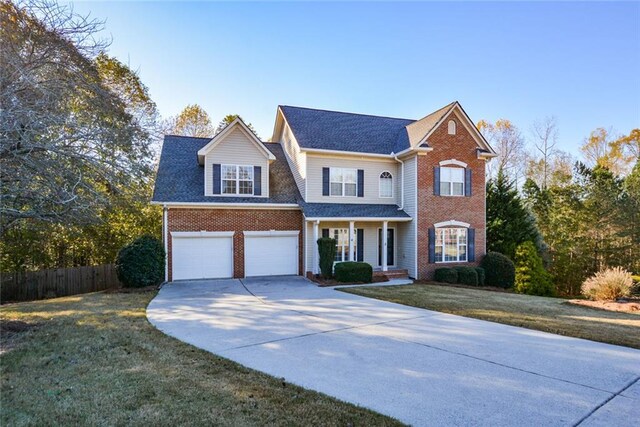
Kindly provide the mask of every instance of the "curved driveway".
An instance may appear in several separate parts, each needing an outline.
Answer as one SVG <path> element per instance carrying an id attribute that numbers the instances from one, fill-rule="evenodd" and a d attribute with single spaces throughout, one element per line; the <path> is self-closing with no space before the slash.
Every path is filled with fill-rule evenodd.
<path id="1" fill-rule="evenodd" d="M 147 308 L 148 319 L 161 331 L 203 349 L 288 381 L 386 414 L 412 425 L 516 425 L 547 426 L 600 425 L 613 426 L 640 425 L 640 351 L 636 350 L 451 315 L 370 299 L 316 286 L 300 277 L 178 282 L 165 285 Z"/>

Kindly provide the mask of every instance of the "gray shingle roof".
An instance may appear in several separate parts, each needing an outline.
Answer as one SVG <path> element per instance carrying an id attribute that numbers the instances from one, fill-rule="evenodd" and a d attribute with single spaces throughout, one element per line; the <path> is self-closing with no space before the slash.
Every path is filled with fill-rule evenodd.
<path id="1" fill-rule="evenodd" d="M 200 202 L 233 203 L 297 203 L 300 197 L 292 174 L 280 145 L 276 143 L 265 143 L 266 147 L 273 153 L 276 158 L 270 165 L 269 169 L 270 197 L 246 197 L 204 196 L 204 175 L 203 166 L 198 165 L 197 154 L 198 150 L 205 146 L 212 139 L 169 135 L 165 135 L 152 200 L 156 202 Z"/>
<path id="2" fill-rule="evenodd" d="M 385 117 L 312 109 L 308 108 L 288 106 L 279 106 L 293 132 L 299 145 L 304 148 L 320 149 L 382 154 L 388 154 L 401 151 L 409 147 L 409 138 L 405 127 L 416 120 Z"/>
<path id="3" fill-rule="evenodd" d="M 304 215 L 308 218 L 323 218 L 327 217 L 350 218 L 406 218 L 411 217 L 403 210 L 399 210 L 398 205 L 368 204 L 349 204 L 327 203 L 312 203 L 300 202 Z"/>

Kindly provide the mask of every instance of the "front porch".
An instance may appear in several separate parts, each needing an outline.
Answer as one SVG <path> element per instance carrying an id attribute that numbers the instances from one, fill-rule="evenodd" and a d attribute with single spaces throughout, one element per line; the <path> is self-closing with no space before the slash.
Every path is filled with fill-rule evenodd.
<path id="1" fill-rule="evenodd" d="M 336 240 L 337 246 L 335 262 L 356 261 L 369 263 L 374 268 L 374 275 L 381 275 L 391 278 L 402 277 L 407 278 L 415 265 L 414 248 L 413 229 L 409 226 L 411 218 L 372 219 L 356 218 L 328 218 L 306 221 L 306 241 L 305 248 L 306 272 L 315 275 L 319 273 L 319 255 L 316 242 L 321 237 L 330 237 Z"/>

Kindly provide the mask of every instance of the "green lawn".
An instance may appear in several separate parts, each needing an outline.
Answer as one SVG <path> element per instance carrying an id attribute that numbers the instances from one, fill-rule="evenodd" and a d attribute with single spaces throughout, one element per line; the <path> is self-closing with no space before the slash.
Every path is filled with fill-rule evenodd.
<path id="1" fill-rule="evenodd" d="M 3 352 L 0 356 L 1 406 L 0 424 L 6 426 L 29 425 L 259 425 L 401 425 L 395 420 L 312 391 L 303 389 L 221 358 L 169 337 L 158 331 L 146 321 L 145 308 L 154 295 L 154 291 L 143 293 L 96 293 L 50 300 L 1 306 L 0 314 L 5 330 L 19 321 L 28 323 L 33 328 L 17 333 L 2 333 Z"/>
<path id="2" fill-rule="evenodd" d="M 640 349 L 640 314 L 605 311 L 568 304 L 564 299 L 540 297 L 432 284 L 415 284 L 402 286 L 349 288 L 340 290 L 350 293 L 432 310 L 559 334 L 631 347 Z"/>

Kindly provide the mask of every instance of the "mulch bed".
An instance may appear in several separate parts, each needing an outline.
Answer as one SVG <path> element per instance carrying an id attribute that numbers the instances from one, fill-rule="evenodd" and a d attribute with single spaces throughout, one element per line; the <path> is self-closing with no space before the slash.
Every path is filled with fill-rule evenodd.
<path id="1" fill-rule="evenodd" d="M 628 299 L 623 299 L 615 301 L 597 301 L 577 299 L 568 300 L 567 303 L 601 310 L 610 311 L 631 313 L 640 314 L 640 298 L 632 298 Z"/>
<path id="2" fill-rule="evenodd" d="M 326 280 L 317 276 L 309 278 L 309 279 L 317 283 L 318 283 L 319 287 L 330 287 L 334 286 L 355 285 L 366 285 L 371 283 L 357 282 L 339 282 L 333 279 Z M 378 283 L 387 282 L 390 280 L 386 277 L 382 276 L 373 276 L 373 280 L 372 283 Z"/>

